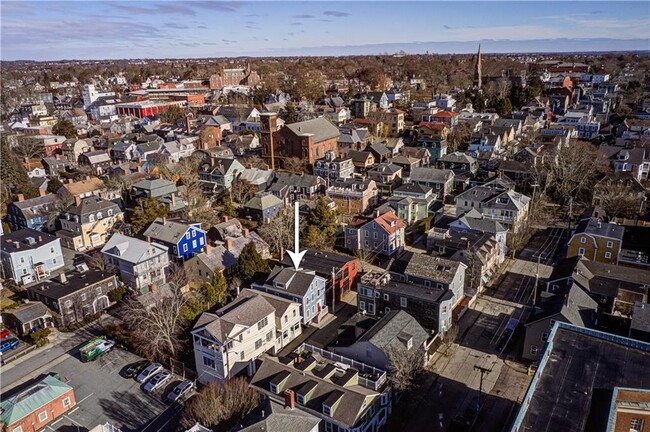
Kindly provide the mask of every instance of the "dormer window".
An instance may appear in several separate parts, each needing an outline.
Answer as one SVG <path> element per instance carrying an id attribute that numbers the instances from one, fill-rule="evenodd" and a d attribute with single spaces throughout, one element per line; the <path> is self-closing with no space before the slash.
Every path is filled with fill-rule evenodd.
<path id="1" fill-rule="evenodd" d="M 323 404 L 322 410 L 323 414 L 328 415 L 326 416 L 331 416 L 331 413 L 332 411 L 330 406 Z"/>
<path id="2" fill-rule="evenodd" d="M 89 220 L 90 222 L 94 222 L 95 220 L 95 216 L 91 214 L 90 216 L 89 214 Z"/>
<path id="3" fill-rule="evenodd" d="M 278 386 L 274 383 L 270 383 L 270 391 L 277 395 L 278 392 Z"/>

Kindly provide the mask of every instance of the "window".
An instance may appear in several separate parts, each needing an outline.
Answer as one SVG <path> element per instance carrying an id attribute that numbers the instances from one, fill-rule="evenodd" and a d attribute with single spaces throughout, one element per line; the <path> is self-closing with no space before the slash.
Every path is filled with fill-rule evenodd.
<path id="1" fill-rule="evenodd" d="M 322 410 L 323 414 L 330 416 L 331 414 L 331 407 L 327 405 L 323 404 L 323 408 Z"/>
<path id="2" fill-rule="evenodd" d="M 190 238 L 190 234 L 188 231 L 185 236 L 185 237 L 188 241 Z"/>
<path id="3" fill-rule="evenodd" d="M 86 299 L 86 294 L 84 293 L 83 292 L 80 296 L 81 301 L 85 301 Z"/>
<path id="4" fill-rule="evenodd" d="M 265 318 L 258 322 L 258 330 L 260 330 L 267 325 L 268 325 L 268 317 L 265 317 Z"/>
<path id="5" fill-rule="evenodd" d="M 184 244 L 183 247 L 183 252 L 187 252 L 188 251 L 188 247 L 187 244 Z"/>
<path id="6" fill-rule="evenodd" d="M 613 247 L 613 243 L 612 241 L 608 241 L 607 244 L 607 248 L 611 248 Z"/>
<path id="7" fill-rule="evenodd" d="M 204 239 L 205 238 L 201 237 L 199 239 L 199 243 L 202 247 L 204 244 Z"/>
<path id="8" fill-rule="evenodd" d="M 389 313 L 391 309 L 389 307 L 385 307 L 385 312 L 386 314 Z"/>
<path id="9" fill-rule="evenodd" d="M 607 259 L 611 258 L 612 255 L 611 252 L 605 252 L 604 258 L 605 257 Z"/>
<path id="10" fill-rule="evenodd" d="M 446 314 L 448 309 L 447 310 L 447 305 L 443 305 L 441 311 L 442 314 Z"/>
<path id="11" fill-rule="evenodd" d="M 39 422 L 42 422 L 48 419 L 47 411 L 43 411 L 39 413 Z"/>
<path id="12" fill-rule="evenodd" d="M 192 240 L 192 245 L 193 249 L 196 249 L 197 248 L 197 244 L 196 240 Z"/>
<path id="13" fill-rule="evenodd" d="M 388 301 L 390 297 L 389 298 L 389 294 L 384 294 L 384 300 L 387 301 Z"/>
<path id="14" fill-rule="evenodd" d="M 298 394 L 297 397 L 297 402 L 302 405 L 304 405 L 304 396 L 300 394 Z"/>
<path id="15" fill-rule="evenodd" d="M 240 360 L 245 360 L 245 350 L 241 349 L 243 350 L 240 353 Z"/>
<path id="16" fill-rule="evenodd" d="M 90 216 L 89 214 L 89 222 L 94 222 L 95 220 L 95 216 L 91 214 Z"/>
<path id="17" fill-rule="evenodd" d="M 578 255 L 580 256 L 584 256 L 585 252 L 585 249 L 583 248 L 579 248 L 578 251 Z"/>
<path id="18" fill-rule="evenodd" d="M 50 249 L 51 254 L 52 253 L 54 253 L 54 249 L 52 246 Z"/>
<path id="19" fill-rule="evenodd" d="M 101 287 L 97 287 L 96 289 L 96 293 L 101 295 L 102 293 L 102 289 Z"/>
<path id="20" fill-rule="evenodd" d="M 214 359 L 207 357 L 204 356 L 203 359 L 203 363 L 204 365 L 213 369 L 216 369 L 216 364 Z"/>
<path id="21" fill-rule="evenodd" d="M 72 307 L 72 301 L 70 300 L 66 300 L 64 304 L 66 308 L 68 308 Z"/>
<path id="22" fill-rule="evenodd" d="M 549 334 L 545 332 L 543 332 L 541 336 L 542 341 L 547 341 Z"/>
<path id="23" fill-rule="evenodd" d="M 97 214 L 97 218 L 98 220 L 102 219 L 103 216 L 102 212 L 98 212 Z"/>
<path id="24" fill-rule="evenodd" d="M 366 310 L 366 306 L 365 301 L 360 301 L 359 304 L 359 308 L 361 311 L 365 311 Z"/>
<path id="25" fill-rule="evenodd" d="M 193 238 L 196 237 L 196 231 L 194 230 L 192 230 L 192 236 Z"/>
<path id="26" fill-rule="evenodd" d="M 268 332 L 266 336 L 266 340 L 267 342 L 271 341 L 271 340 L 273 336 L 273 331 L 269 331 L 271 332 Z"/>
<path id="27" fill-rule="evenodd" d="M 19 426 L 15 428 L 14 427 L 13 432 L 23 432 L 22 427 L 23 426 Z"/>
<path id="28" fill-rule="evenodd" d="M 400 297 L 400 306 L 403 307 L 407 307 L 407 298 L 405 297 Z"/>
<path id="29" fill-rule="evenodd" d="M 582 244 L 586 243 L 586 239 L 585 237 L 581 237 L 580 239 L 580 243 L 584 243 Z"/>
<path id="30" fill-rule="evenodd" d="M 531 345 L 530 350 L 530 354 L 533 355 L 537 355 L 538 351 L 538 346 L 536 345 Z"/>
<path id="31" fill-rule="evenodd" d="M 108 216 L 112 216 L 113 214 L 113 210 L 111 209 L 110 208 L 107 212 Z"/>
<path id="32" fill-rule="evenodd" d="M 325 428 L 326 432 L 333 432 L 333 424 L 329 422 L 326 422 L 325 424 Z"/>
<path id="33" fill-rule="evenodd" d="M 278 392 L 278 386 L 274 383 L 270 383 L 270 389 L 273 393 L 277 394 Z"/>
<path id="34" fill-rule="evenodd" d="M 632 418 L 630 422 L 630 432 L 641 432 L 643 428 L 643 419 L 636 418 Z"/>
<path id="35" fill-rule="evenodd" d="M 256 350 L 261 348 L 262 346 L 262 339 L 258 339 L 255 343 L 255 348 Z"/>
<path id="36" fill-rule="evenodd" d="M 65 408 L 66 408 L 70 406 L 70 402 L 71 402 L 69 397 L 66 398 L 62 401 L 64 409 Z"/>
<path id="37" fill-rule="evenodd" d="M 375 296 L 376 298 L 380 298 L 380 293 L 379 292 L 375 292 Z"/>

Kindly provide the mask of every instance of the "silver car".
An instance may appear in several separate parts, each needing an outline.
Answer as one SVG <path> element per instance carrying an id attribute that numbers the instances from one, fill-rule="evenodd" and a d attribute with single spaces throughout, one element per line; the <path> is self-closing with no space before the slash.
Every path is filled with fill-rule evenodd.
<path id="1" fill-rule="evenodd" d="M 153 363 L 149 365 L 138 375 L 137 374 L 136 380 L 137 382 L 142 383 L 146 381 L 154 375 L 163 369 L 162 365 L 158 363 Z"/>
<path id="2" fill-rule="evenodd" d="M 145 384 L 143 390 L 148 393 L 150 393 L 161 387 L 170 380 L 172 376 L 170 372 L 166 371 L 162 371 L 157 373 L 154 377 Z"/>
<path id="3" fill-rule="evenodd" d="M 175 402 L 179 400 L 184 396 L 190 392 L 191 392 L 194 387 L 193 381 L 186 379 L 177 384 L 171 392 L 167 396 L 167 401 L 171 403 Z"/>

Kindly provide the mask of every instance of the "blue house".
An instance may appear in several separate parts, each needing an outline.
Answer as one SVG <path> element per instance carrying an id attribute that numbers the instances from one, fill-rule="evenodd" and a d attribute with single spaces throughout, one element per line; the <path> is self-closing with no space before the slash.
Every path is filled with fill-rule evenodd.
<path id="1" fill-rule="evenodd" d="M 284 205 L 284 201 L 277 197 L 269 193 L 262 193 L 252 198 L 244 204 L 244 208 L 249 219 L 255 220 L 263 224 L 267 223 L 272 219 L 276 217 Z"/>
<path id="2" fill-rule="evenodd" d="M 439 159 L 447 154 L 447 144 L 446 140 L 442 140 L 438 138 L 420 137 L 417 142 L 417 147 L 424 148 L 428 150 L 430 154 L 430 158 L 429 163 L 433 166 Z"/>
<path id="3" fill-rule="evenodd" d="M 171 257 L 183 261 L 189 259 L 196 253 L 202 252 L 206 244 L 206 232 L 201 229 L 201 224 L 183 219 L 175 219 L 157 218 L 146 230 L 144 234 L 150 241 L 167 246 Z"/>
<path id="4" fill-rule="evenodd" d="M 304 326 L 308 325 L 314 320 L 319 321 L 327 312 L 325 288 L 326 279 L 316 275 L 314 271 L 306 270 L 298 270 L 276 266 L 263 284 L 252 283 L 252 288 L 261 291 L 293 301 L 301 305 L 301 313 Z"/>
<path id="5" fill-rule="evenodd" d="M 11 231 L 15 231 L 28 228 L 40 231 L 46 231 L 51 232 L 55 231 L 55 220 L 58 218 L 51 218 L 48 224 L 48 213 L 54 209 L 54 205 L 58 198 L 56 194 L 48 194 L 43 196 L 25 200 L 23 196 L 19 194 L 18 201 L 8 205 L 7 212 L 7 221 Z"/>

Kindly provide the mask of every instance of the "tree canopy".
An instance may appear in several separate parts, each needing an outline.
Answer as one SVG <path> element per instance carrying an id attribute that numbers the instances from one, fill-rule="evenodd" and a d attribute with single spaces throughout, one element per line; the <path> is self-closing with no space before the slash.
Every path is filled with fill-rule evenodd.
<path id="1" fill-rule="evenodd" d="M 69 120 L 61 119 L 54 125 L 52 129 L 52 133 L 56 135 L 62 135 L 68 138 L 73 138 L 77 137 L 76 130 L 74 126 Z"/>
<path id="2" fill-rule="evenodd" d="M 131 221 L 134 232 L 138 233 L 142 231 L 152 223 L 157 218 L 168 217 L 168 210 L 165 204 L 159 202 L 154 198 L 148 198 L 140 201 L 138 206 L 135 209 Z"/>
<path id="3" fill-rule="evenodd" d="M 250 242 L 245 245 L 240 254 L 236 268 L 236 274 L 244 284 L 249 284 L 254 281 L 262 275 L 270 273 L 270 269 L 267 262 L 263 258 L 257 250 L 253 242 Z"/>

